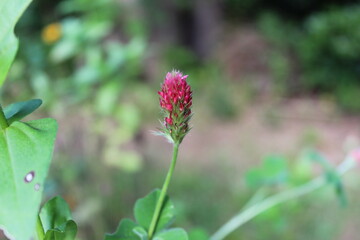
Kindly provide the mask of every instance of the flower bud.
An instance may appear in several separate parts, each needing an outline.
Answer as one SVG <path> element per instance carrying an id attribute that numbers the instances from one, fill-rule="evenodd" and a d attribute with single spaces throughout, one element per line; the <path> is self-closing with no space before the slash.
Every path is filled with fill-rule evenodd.
<path id="1" fill-rule="evenodd" d="M 163 109 L 164 115 L 163 127 L 162 132 L 167 138 L 172 140 L 175 143 L 180 143 L 189 131 L 189 125 L 188 123 L 191 117 L 192 95 L 191 87 L 188 84 L 186 80 L 188 76 L 184 75 L 180 72 L 175 70 L 167 74 L 159 92 L 158 93 L 160 97 L 160 107 Z"/>

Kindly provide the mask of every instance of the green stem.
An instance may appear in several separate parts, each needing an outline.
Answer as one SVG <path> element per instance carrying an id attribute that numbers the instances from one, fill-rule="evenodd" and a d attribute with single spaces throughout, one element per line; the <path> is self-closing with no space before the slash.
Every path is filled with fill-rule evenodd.
<path id="1" fill-rule="evenodd" d="M 303 185 L 293 189 L 283 192 L 279 193 L 267 198 L 260 202 L 251 206 L 242 212 L 235 216 L 222 226 L 209 240 L 222 240 L 235 230 L 247 222 L 261 213 L 275 206 L 276 205 L 287 201 L 301 196 L 310 193 L 319 188 L 327 184 L 327 180 L 322 176 L 321 176 Z M 337 171 L 340 175 L 344 174 L 353 167 L 354 167 L 354 163 L 353 159 L 346 159 L 342 164 L 338 166 Z"/>
<path id="2" fill-rule="evenodd" d="M 4 113 L 2 108 L 0 104 L 0 126 L 2 130 L 3 128 L 3 130 L 7 128 L 9 126 Z"/>
<path id="3" fill-rule="evenodd" d="M 160 196 L 157 202 L 153 217 L 149 228 L 148 235 L 150 240 L 151 240 L 155 231 L 156 227 L 164 202 L 169 184 L 174 171 L 177 159 L 179 144 L 180 143 L 174 143 L 172 161 L 169 169 L 164 183 L 161 191 Z"/>
<path id="4" fill-rule="evenodd" d="M 40 216 L 38 215 L 37 221 L 36 224 L 36 234 L 37 240 L 43 240 L 45 238 L 45 234 L 42 223 Z"/>

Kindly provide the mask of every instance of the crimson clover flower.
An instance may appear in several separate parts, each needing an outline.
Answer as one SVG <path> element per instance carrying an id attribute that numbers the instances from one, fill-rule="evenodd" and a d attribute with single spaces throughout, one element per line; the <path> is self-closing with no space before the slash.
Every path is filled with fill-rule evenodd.
<path id="1" fill-rule="evenodd" d="M 160 97 L 160 107 L 162 108 L 164 115 L 164 119 L 162 122 L 163 127 L 161 130 L 161 134 L 168 138 L 171 141 L 177 144 L 180 144 L 185 136 L 190 130 L 189 125 L 189 121 L 191 117 L 192 95 L 191 87 L 186 80 L 188 76 L 181 73 L 181 72 L 173 70 L 172 72 L 167 73 L 167 74 L 159 92 L 158 93 Z"/>

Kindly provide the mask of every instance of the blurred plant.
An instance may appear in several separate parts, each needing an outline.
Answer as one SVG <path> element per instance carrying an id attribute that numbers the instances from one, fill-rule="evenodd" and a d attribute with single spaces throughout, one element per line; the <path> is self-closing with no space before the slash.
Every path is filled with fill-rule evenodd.
<path id="1" fill-rule="evenodd" d="M 340 9 L 336 9 L 314 15 L 309 18 L 305 25 L 306 29 L 306 35 L 303 40 L 297 44 L 298 51 L 304 71 L 304 81 L 306 88 L 322 92 L 332 92 L 336 94 L 338 102 L 345 110 L 354 111 L 358 111 L 360 106 L 355 99 L 360 90 L 360 73 L 359 69 L 360 55 L 360 34 L 356 27 L 360 24 L 360 8 L 357 4 L 353 6 Z"/>
<path id="2" fill-rule="evenodd" d="M 225 239 L 228 235 L 241 226 L 260 214 L 277 205 L 310 193 L 320 188 L 329 184 L 333 186 L 336 194 L 342 206 L 346 203 L 344 191 L 341 181 L 341 176 L 356 166 L 356 158 L 354 152 L 350 153 L 338 167 L 333 168 L 327 160 L 320 154 L 314 151 L 309 151 L 307 155 L 310 160 L 320 163 L 324 169 L 324 175 L 311 180 L 302 184 L 267 197 L 267 195 L 261 188 L 249 201 L 241 211 L 221 227 L 209 240 L 218 240 Z M 247 175 L 247 179 L 251 185 L 256 184 L 265 184 L 274 183 L 278 181 L 283 182 L 287 179 L 283 177 L 284 175 L 285 167 L 284 160 L 280 158 L 269 158 L 264 160 L 264 168 L 253 170 Z"/>
<path id="3" fill-rule="evenodd" d="M 23 78 L 29 79 L 27 83 L 29 87 L 22 94 L 27 96 L 34 95 L 45 100 L 48 111 L 57 111 L 61 109 L 75 109 L 81 104 L 82 108 L 88 108 L 93 120 L 88 122 L 92 130 L 90 138 L 103 138 L 108 139 L 99 150 L 85 152 L 90 157 L 103 159 L 105 164 L 132 172 L 138 171 L 142 165 L 142 156 L 133 150 L 126 149 L 126 145 L 135 139 L 139 132 L 144 113 L 139 110 L 139 105 L 146 103 L 148 94 L 144 93 L 140 99 L 126 93 L 130 90 L 143 91 L 150 91 L 139 84 L 142 72 L 142 65 L 146 56 L 147 37 L 145 30 L 140 28 L 142 19 L 130 13 L 137 11 L 131 5 L 113 0 L 96 0 L 91 2 L 82 0 L 67 0 L 60 2 L 55 11 L 57 15 L 62 16 L 58 20 L 44 26 L 38 36 L 23 34 L 21 38 L 22 47 L 9 79 L 13 81 L 13 86 L 9 86 L 4 95 L 11 95 L 16 94 L 12 90 L 24 84 Z M 30 11 L 24 21 L 35 17 Z M 118 124 L 109 124 L 110 120 Z M 32 27 L 36 31 L 36 26 L 23 26 Z M 120 134 L 109 134 L 115 131 Z M 103 127 L 110 130 L 105 132 Z"/>
<path id="4" fill-rule="evenodd" d="M 360 58 L 360 48 L 358 43 L 360 39 L 356 26 L 360 23 L 360 8 L 357 4 L 355 6 L 325 11 L 314 14 L 307 18 L 303 25 L 299 23 L 292 24 L 283 20 L 278 16 L 272 13 L 265 13 L 261 15 L 259 22 L 260 29 L 264 35 L 272 45 L 269 56 L 269 66 L 273 77 L 275 81 L 275 89 L 281 94 L 302 90 L 303 91 L 319 93 L 329 93 L 334 94 L 339 105 L 343 109 L 350 112 L 358 112 L 360 108 L 359 102 L 355 100 L 360 90 L 360 84 L 359 80 L 360 76 L 359 66 Z M 302 73 L 298 82 L 292 80 L 298 71 L 297 64 Z"/>
<path id="5" fill-rule="evenodd" d="M 272 45 L 267 55 L 268 57 L 268 63 L 271 75 L 274 81 L 273 86 L 274 92 L 278 95 L 283 96 L 295 90 L 292 88 L 291 75 L 294 70 L 291 63 L 290 46 L 294 40 L 295 34 L 294 27 L 288 22 L 283 21 L 280 17 L 273 13 L 269 12 L 264 12 L 259 18 L 258 22 L 258 26 L 260 30 L 264 36 L 269 42 Z"/>
<path id="6" fill-rule="evenodd" d="M 225 0 L 223 4 L 225 13 L 226 11 L 226 16 L 231 18 L 233 20 L 242 20 L 245 18 L 253 18 L 257 14 L 261 14 L 265 11 L 272 11 L 280 16 L 285 17 L 289 20 L 302 20 L 313 14 L 328 8 L 330 4 L 332 8 L 337 8 L 358 2 L 355 0 L 334 0 L 328 1 L 322 0 L 318 1 L 304 0 L 284 0 L 280 1 L 276 0 Z"/>

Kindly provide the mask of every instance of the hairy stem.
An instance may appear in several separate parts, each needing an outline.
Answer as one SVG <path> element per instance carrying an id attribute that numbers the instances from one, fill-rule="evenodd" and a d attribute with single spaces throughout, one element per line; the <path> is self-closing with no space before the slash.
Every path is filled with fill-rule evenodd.
<path id="1" fill-rule="evenodd" d="M 235 230 L 247 222 L 261 213 L 279 204 L 287 201 L 304 195 L 312 192 L 328 183 L 324 177 L 320 176 L 309 182 L 305 184 L 290 190 L 276 194 L 267 198 L 262 201 L 247 208 L 242 212 L 232 218 L 219 229 L 209 240 L 222 240 Z M 354 166 L 354 160 L 349 158 L 344 161 L 343 163 L 338 166 L 337 171 L 340 175 L 344 174 Z"/>
<path id="2" fill-rule="evenodd" d="M 177 158 L 178 153 L 179 143 L 174 143 L 173 150 L 173 155 L 171 164 L 169 169 L 164 183 L 158 200 L 156 206 L 152 220 L 149 228 L 148 235 L 150 240 L 151 240 L 155 231 L 164 202 L 169 184 L 171 180 L 176 164 Z"/>
<path id="3" fill-rule="evenodd" d="M 3 130 L 7 128 L 9 126 L 4 113 L 2 108 L 0 104 L 0 126 L 2 130 L 3 128 Z"/>

